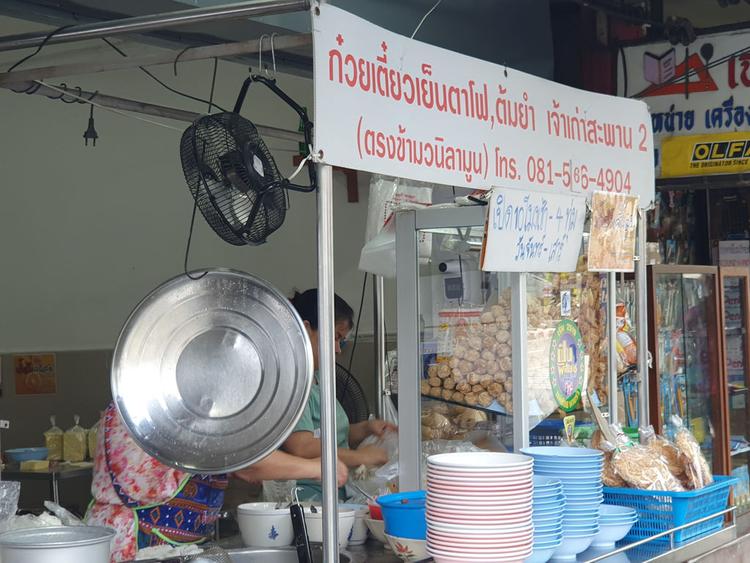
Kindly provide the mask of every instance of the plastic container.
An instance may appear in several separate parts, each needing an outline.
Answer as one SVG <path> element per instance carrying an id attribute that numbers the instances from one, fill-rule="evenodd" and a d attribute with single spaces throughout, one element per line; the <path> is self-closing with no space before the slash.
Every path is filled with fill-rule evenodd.
<path id="1" fill-rule="evenodd" d="M 624 539 L 628 541 L 640 540 L 727 509 L 730 487 L 738 482 L 736 478 L 716 475 L 713 484 L 698 490 L 685 492 L 645 491 L 626 488 L 604 488 L 604 502 L 632 508 L 637 511 L 638 520 Z M 676 543 L 683 543 L 699 536 L 713 532 L 722 528 L 724 516 L 717 517 L 676 532 L 674 538 Z M 652 542 L 669 543 L 669 536 L 664 536 Z"/>
<path id="2" fill-rule="evenodd" d="M 289 508 L 276 508 L 276 503 L 259 502 L 242 504 L 237 507 L 237 519 L 244 545 L 251 547 L 262 547 L 289 546 L 293 540 L 293 527 Z"/>
<path id="3" fill-rule="evenodd" d="M 387 534 L 395 537 L 422 540 L 426 539 L 426 491 L 415 491 L 382 496 L 376 500 L 382 509 L 386 535 Z"/>
<path id="4" fill-rule="evenodd" d="M 20 448 L 10 449 L 5 451 L 8 461 L 18 463 L 31 460 L 43 460 L 47 459 L 48 453 L 48 448 L 44 447 L 35 447 L 31 448 Z"/>

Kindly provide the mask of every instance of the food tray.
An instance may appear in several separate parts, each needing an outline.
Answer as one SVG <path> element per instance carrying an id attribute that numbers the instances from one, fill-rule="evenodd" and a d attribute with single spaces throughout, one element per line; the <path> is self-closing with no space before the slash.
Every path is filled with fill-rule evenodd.
<path id="1" fill-rule="evenodd" d="M 727 506 L 731 486 L 737 482 L 736 478 L 716 475 L 713 484 L 699 490 L 682 492 L 654 491 L 647 491 L 625 488 L 604 487 L 604 504 L 614 504 L 634 508 L 638 513 L 638 520 L 624 539 L 625 542 L 641 540 L 725 510 Z M 683 543 L 722 528 L 724 516 L 722 515 L 675 532 L 674 539 L 677 544 Z M 654 540 L 654 543 L 671 541 L 668 535 Z"/>

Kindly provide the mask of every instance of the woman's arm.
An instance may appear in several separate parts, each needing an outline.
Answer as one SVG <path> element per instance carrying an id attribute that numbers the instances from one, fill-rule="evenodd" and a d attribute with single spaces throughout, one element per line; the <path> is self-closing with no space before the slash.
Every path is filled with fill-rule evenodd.
<path id="1" fill-rule="evenodd" d="M 356 450 L 352 450 L 347 448 L 338 448 L 337 452 L 338 458 L 341 461 L 348 467 L 357 467 L 361 465 L 371 466 L 382 465 L 388 461 L 387 453 L 384 449 L 373 446 L 370 446 Z M 291 434 L 284 444 L 283 448 L 292 455 L 307 458 L 319 457 L 321 454 L 321 443 L 320 439 L 315 438 L 312 432 L 302 431 L 298 431 Z"/>
<path id="2" fill-rule="evenodd" d="M 277 450 L 262 460 L 253 465 L 238 471 L 232 475 L 247 482 L 256 482 L 266 480 L 293 480 L 306 479 L 321 480 L 321 458 L 302 458 Z M 345 464 L 337 460 L 337 474 L 339 485 L 346 483 L 348 476 L 348 470 Z"/>

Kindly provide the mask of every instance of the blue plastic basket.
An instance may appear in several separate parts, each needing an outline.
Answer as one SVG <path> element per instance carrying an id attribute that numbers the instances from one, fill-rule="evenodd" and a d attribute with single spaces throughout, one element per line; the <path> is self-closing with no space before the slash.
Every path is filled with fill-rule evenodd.
<path id="1" fill-rule="evenodd" d="M 647 491 L 625 488 L 604 487 L 604 504 L 614 504 L 634 508 L 638 513 L 638 520 L 625 538 L 625 542 L 644 539 L 721 511 L 727 509 L 730 487 L 738 481 L 732 477 L 716 475 L 713 484 L 699 490 L 683 492 Z M 676 532 L 674 536 L 676 543 L 683 543 L 723 528 L 724 515 L 717 517 Z M 669 542 L 669 535 L 652 541 L 657 542 Z"/>

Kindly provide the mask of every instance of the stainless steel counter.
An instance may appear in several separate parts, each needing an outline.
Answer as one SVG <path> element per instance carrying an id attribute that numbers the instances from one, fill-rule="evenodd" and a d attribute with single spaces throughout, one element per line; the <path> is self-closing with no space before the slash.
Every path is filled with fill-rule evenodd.
<path id="1" fill-rule="evenodd" d="M 229 538 L 224 539 L 215 544 L 227 550 L 234 563 L 298 563 L 296 551 L 292 548 L 275 549 L 267 548 L 244 548 L 239 536 Z M 397 563 L 401 560 L 394 555 L 392 551 L 386 549 L 378 541 L 370 540 L 364 546 L 351 546 L 342 552 L 341 563 Z M 322 561 L 322 546 L 313 544 L 313 554 L 315 562 Z M 165 560 L 171 563 L 179 563 L 182 558 L 172 558 Z M 147 560 L 140 563 L 154 563 L 158 560 Z"/>

